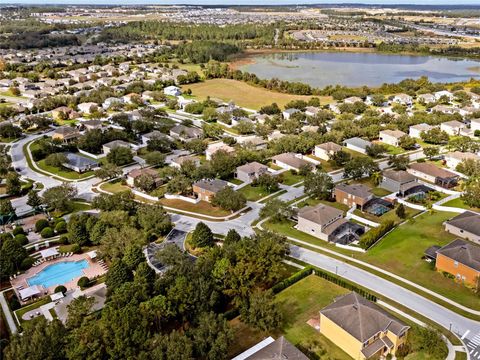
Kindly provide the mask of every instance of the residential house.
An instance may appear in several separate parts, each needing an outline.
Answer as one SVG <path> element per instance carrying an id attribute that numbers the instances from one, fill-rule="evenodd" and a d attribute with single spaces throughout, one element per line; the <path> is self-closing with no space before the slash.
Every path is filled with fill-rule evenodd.
<path id="1" fill-rule="evenodd" d="M 286 339 L 282 336 L 275 340 L 271 337 L 266 338 L 252 347 L 232 359 L 233 360 L 304 360 L 308 360 L 308 357 L 306 356 Z"/>
<path id="2" fill-rule="evenodd" d="M 411 106 L 413 103 L 413 98 L 410 96 L 406 94 L 397 94 L 399 95 L 395 95 L 392 99 L 392 102 L 395 103 L 402 105 Z"/>
<path id="3" fill-rule="evenodd" d="M 474 134 L 475 132 L 476 131 L 480 131 L 480 118 L 478 119 L 472 119 L 470 123 L 471 129 Z"/>
<path id="4" fill-rule="evenodd" d="M 65 143 L 72 141 L 76 139 L 82 135 L 80 133 L 76 128 L 67 126 L 63 126 L 55 129 L 54 133 L 52 135 L 52 139 L 55 140 L 59 140 Z"/>
<path id="5" fill-rule="evenodd" d="M 103 122 L 100 120 L 89 120 L 87 121 L 82 121 L 81 124 L 87 131 L 99 129 L 102 129 L 103 125 Z"/>
<path id="6" fill-rule="evenodd" d="M 347 148 L 361 153 L 366 154 L 367 148 L 371 146 L 373 144 L 372 143 L 366 140 L 356 137 L 344 140 L 343 145 Z"/>
<path id="7" fill-rule="evenodd" d="M 307 106 L 305 109 L 305 115 L 312 117 L 316 116 L 321 110 L 320 108 L 311 106 Z"/>
<path id="8" fill-rule="evenodd" d="M 341 183 L 335 186 L 334 192 L 334 196 L 337 202 L 346 205 L 350 208 L 355 207 L 359 208 L 363 210 L 364 205 L 365 205 L 375 197 L 368 186 L 361 184 L 351 184 Z"/>
<path id="9" fill-rule="evenodd" d="M 474 212 L 468 211 L 464 212 L 445 222 L 444 221 L 445 231 L 446 231 L 455 235 L 479 244 L 480 244 L 480 214 Z"/>
<path id="10" fill-rule="evenodd" d="M 417 96 L 417 100 L 421 103 L 425 104 L 434 103 L 436 102 L 436 99 L 434 95 L 432 94 L 426 93 L 428 94 L 422 94 Z"/>
<path id="11" fill-rule="evenodd" d="M 173 96 L 176 97 L 182 95 L 182 92 L 180 88 L 176 86 L 168 86 L 163 89 L 165 95 L 169 96 Z"/>
<path id="12" fill-rule="evenodd" d="M 216 194 L 227 186 L 228 186 L 228 182 L 223 180 L 215 179 L 205 179 L 197 181 L 193 184 L 192 189 L 193 187 L 193 192 L 200 200 L 204 201 L 211 202 Z"/>
<path id="13" fill-rule="evenodd" d="M 387 170 L 382 173 L 382 180 L 379 186 L 380 187 L 398 194 L 404 196 L 414 191 L 416 187 L 420 185 L 417 180 L 415 176 L 407 172 L 402 170 L 398 171 L 394 170 Z"/>
<path id="14" fill-rule="evenodd" d="M 237 139 L 237 143 L 241 145 L 255 150 L 259 150 L 266 149 L 268 145 L 268 141 L 267 141 L 261 137 L 253 135 L 254 136 L 239 137 L 235 139 Z"/>
<path id="15" fill-rule="evenodd" d="M 438 101 L 442 98 L 445 97 L 450 103 L 454 98 L 454 96 L 450 91 L 444 90 L 436 92 L 433 94 L 436 101 Z"/>
<path id="16" fill-rule="evenodd" d="M 332 142 L 328 142 L 318 145 L 316 145 L 314 151 L 314 156 L 320 159 L 327 161 L 329 161 L 337 152 L 342 151 L 342 146 Z"/>
<path id="17" fill-rule="evenodd" d="M 455 279 L 469 286 L 476 288 L 480 287 L 480 246 L 471 243 L 457 238 L 445 246 L 436 251 L 436 259 L 435 266 L 438 271 L 445 272 L 455 276 Z"/>
<path id="18" fill-rule="evenodd" d="M 300 112 L 300 109 L 290 108 L 285 110 L 282 113 L 283 116 L 286 120 L 290 119 L 293 114 Z"/>
<path id="19" fill-rule="evenodd" d="M 454 151 L 455 152 L 450 152 L 444 155 L 444 159 L 446 163 L 446 166 L 451 169 L 456 169 L 459 164 L 468 159 L 473 160 L 480 161 L 480 156 L 477 155 L 473 153 L 468 152 L 464 152 Z"/>
<path id="20" fill-rule="evenodd" d="M 136 179 L 142 175 L 147 175 L 152 176 L 155 180 L 156 185 L 159 186 L 162 184 L 162 179 L 161 179 L 159 174 L 155 169 L 151 168 L 142 168 L 140 169 L 135 169 L 130 171 L 127 175 L 126 183 L 131 187 L 135 187 L 135 179 Z"/>
<path id="21" fill-rule="evenodd" d="M 363 102 L 363 101 L 360 97 L 354 96 L 346 98 L 343 101 L 344 103 L 349 104 L 353 104 L 357 102 Z"/>
<path id="22" fill-rule="evenodd" d="M 314 168 L 312 163 L 302 159 L 302 154 L 287 153 L 283 153 L 272 157 L 272 162 L 276 165 L 284 169 L 291 170 L 299 171 L 303 167 L 307 167 Z"/>
<path id="23" fill-rule="evenodd" d="M 244 182 L 250 182 L 256 179 L 261 175 L 268 173 L 268 167 L 264 165 L 257 162 L 252 162 L 247 164 L 237 167 L 235 174 L 235 178 L 240 180 Z"/>
<path id="24" fill-rule="evenodd" d="M 52 110 L 52 117 L 57 120 L 62 120 L 73 119 L 79 116 L 77 112 L 70 108 L 66 106 L 62 106 Z"/>
<path id="25" fill-rule="evenodd" d="M 399 146 L 400 139 L 407 134 L 402 131 L 398 130 L 383 130 L 379 132 L 379 140 L 384 143 L 390 145 L 395 146 Z"/>
<path id="26" fill-rule="evenodd" d="M 452 121 L 445 122 L 440 124 L 440 128 L 441 130 L 446 132 L 448 135 L 452 136 L 456 136 L 460 134 L 460 132 L 466 128 L 465 124 L 461 122 L 456 120 L 452 120 Z"/>
<path id="27" fill-rule="evenodd" d="M 458 184 L 459 175 L 447 170 L 438 167 L 434 164 L 430 163 L 412 163 L 407 170 L 407 172 L 419 178 L 444 188 L 452 188 Z"/>
<path id="28" fill-rule="evenodd" d="M 434 128 L 434 127 L 425 123 L 420 123 L 422 124 L 413 125 L 409 127 L 409 136 L 413 138 L 419 138 L 420 140 L 422 132 L 426 132 L 429 131 Z"/>
<path id="29" fill-rule="evenodd" d="M 200 160 L 198 157 L 187 155 L 183 155 L 185 156 L 179 156 L 172 159 L 170 165 L 175 168 L 180 169 L 184 163 L 189 162 L 193 163 L 197 168 L 200 164 Z"/>
<path id="30" fill-rule="evenodd" d="M 125 104 L 138 104 L 142 103 L 142 99 L 140 95 L 136 93 L 130 93 L 128 94 L 123 96 L 122 98 Z"/>
<path id="31" fill-rule="evenodd" d="M 98 106 L 96 103 L 92 102 L 88 102 L 84 103 L 81 103 L 77 105 L 77 107 L 81 113 L 88 114 L 90 114 L 95 111 L 98 110 Z"/>
<path id="32" fill-rule="evenodd" d="M 116 140 L 112 141 L 103 145 L 103 152 L 106 156 L 107 155 L 114 149 L 119 147 L 123 147 L 127 148 L 132 149 L 132 144 L 129 143 L 122 140 Z"/>
<path id="33" fill-rule="evenodd" d="M 343 211 L 333 207 L 322 204 L 314 206 L 307 206 L 299 209 L 298 214 L 298 222 L 297 229 L 301 231 L 326 241 L 332 241 L 332 233 L 341 225 L 346 222 L 343 216 Z"/>
<path id="34" fill-rule="evenodd" d="M 107 110 L 113 106 L 122 105 L 124 102 L 122 98 L 108 97 L 110 98 L 105 99 L 105 100 L 102 105 L 103 109 Z"/>
<path id="35" fill-rule="evenodd" d="M 227 153 L 232 154 L 236 151 L 235 150 L 234 148 L 222 142 L 215 142 L 217 143 L 212 143 L 208 145 L 207 149 L 205 151 L 206 156 L 206 160 L 211 160 L 213 155 L 219 151 L 222 151 Z"/>
<path id="36" fill-rule="evenodd" d="M 89 158 L 78 155 L 78 154 L 68 152 L 63 154 L 67 157 L 67 162 L 63 163 L 62 165 L 67 168 L 72 170 L 78 173 L 82 173 L 98 168 L 99 165 L 98 162 Z"/>
<path id="37" fill-rule="evenodd" d="M 374 359 L 385 358 L 388 354 L 393 355 L 407 342 L 407 335 L 410 327 L 379 306 L 356 293 L 354 292 L 336 298 L 333 303 L 327 306 L 320 311 L 320 333 L 326 337 L 354 359 L 359 360 L 374 358 Z"/>
<path id="38" fill-rule="evenodd" d="M 163 133 L 157 130 L 154 130 L 150 132 L 142 135 L 141 137 L 143 145 L 148 145 L 148 142 L 152 140 L 156 140 L 164 138 L 166 138 L 166 135 Z"/>
<path id="39" fill-rule="evenodd" d="M 178 139 L 184 141 L 189 141 L 195 139 L 199 139 L 203 136 L 203 132 L 201 129 L 192 127 L 188 127 L 180 124 L 175 126 L 171 128 L 169 133 L 172 138 Z"/>

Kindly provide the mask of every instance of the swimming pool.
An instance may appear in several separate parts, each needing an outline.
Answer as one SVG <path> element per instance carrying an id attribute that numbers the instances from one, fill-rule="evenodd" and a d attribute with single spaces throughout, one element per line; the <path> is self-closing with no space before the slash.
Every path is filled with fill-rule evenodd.
<path id="1" fill-rule="evenodd" d="M 50 265 L 46 267 L 41 271 L 34 276 L 30 277 L 27 281 L 30 286 L 36 285 L 40 285 L 46 288 L 57 285 L 62 285 L 70 281 L 75 278 L 80 277 L 84 275 L 83 270 L 89 266 L 87 260 L 81 260 L 79 261 L 61 262 Z"/>

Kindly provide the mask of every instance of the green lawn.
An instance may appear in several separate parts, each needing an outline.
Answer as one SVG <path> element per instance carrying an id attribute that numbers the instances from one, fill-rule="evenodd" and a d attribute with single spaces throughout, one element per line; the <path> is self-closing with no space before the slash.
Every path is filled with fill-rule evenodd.
<path id="1" fill-rule="evenodd" d="M 112 193 L 116 193 L 126 191 L 130 191 L 130 188 L 127 186 L 122 184 L 121 181 L 117 180 L 116 181 L 108 182 L 105 183 L 100 186 L 101 189 L 108 192 Z"/>
<path id="2" fill-rule="evenodd" d="M 304 177 L 300 175 L 296 174 L 294 174 L 290 171 L 287 171 L 283 172 L 279 175 L 282 180 L 282 183 L 289 186 L 293 185 L 299 182 L 304 180 Z"/>
<path id="3" fill-rule="evenodd" d="M 443 204 L 443 206 L 454 207 L 461 208 L 473 211 L 480 212 L 480 208 L 474 208 L 470 207 L 464 203 L 464 201 L 460 198 L 456 198 L 458 199 L 451 200 Z"/>
<path id="4" fill-rule="evenodd" d="M 402 154 L 406 152 L 403 148 L 397 147 L 383 143 L 380 143 L 386 147 L 388 155 L 398 155 Z"/>
<path id="5" fill-rule="evenodd" d="M 237 191 L 241 193 L 247 198 L 248 201 L 256 201 L 262 198 L 271 194 L 272 194 L 272 192 L 264 191 L 262 187 L 258 186 L 255 187 L 250 184 L 249 184 Z"/>
<path id="6" fill-rule="evenodd" d="M 369 220 L 379 223 L 384 222 L 389 220 L 393 220 L 397 225 L 405 220 L 400 218 L 396 215 L 395 209 L 393 209 L 379 217 L 376 216 L 365 212 L 363 212 L 359 209 L 354 210 L 354 214 L 362 217 Z M 407 207 L 405 207 L 406 219 L 410 218 L 420 213 L 420 211 Z"/>
<path id="7" fill-rule="evenodd" d="M 50 297 L 47 296 L 29 305 L 23 307 L 15 311 L 16 314 L 20 323 L 27 321 L 22 319 L 22 316 L 29 311 L 36 309 L 43 305 L 47 304 L 51 301 Z"/>
<path id="8" fill-rule="evenodd" d="M 296 206 L 300 208 L 306 206 L 314 206 L 320 204 L 320 203 L 329 206 L 336 208 L 345 212 L 349 210 L 349 208 L 347 205 L 333 201 L 319 200 L 310 197 L 298 203 Z"/>
<path id="9" fill-rule="evenodd" d="M 51 166 L 46 165 L 45 160 L 46 159 L 43 159 L 37 162 L 36 161 L 37 166 L 42 170 L 67 179 L 73 180 L 77 180 L 84 179 L 93 175 L 95 173 L 92 171 L 88 171 L 84 173 L 78 173 L 72 170 L 67 169 L 62 167 L 63 168 L 59 168 Z"/>
<path id="10" fill-rule="evenodd" d="M 217 217 L 222 217 L 227 216 L 231 214 L 231 212 L 222 209 L 214 206 L 208 202 L 204 201 L 200 201 L 199 203 L 195 204 L 180 200 L 174 199 L 166 199 L 164 198 L 159 200 L 161 204 L 167 207 L 174 208 L 180 210 L 197 213 L 200 215 L 207 215 Z"/>

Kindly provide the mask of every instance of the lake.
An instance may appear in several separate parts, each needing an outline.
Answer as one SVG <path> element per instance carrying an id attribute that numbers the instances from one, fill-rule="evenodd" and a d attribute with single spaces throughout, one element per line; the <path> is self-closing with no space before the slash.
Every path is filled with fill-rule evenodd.
<path id="1" fill-rule="evenodd" d="M 479 78 L 480 62 L 473 60 L 428 56 L 393 55 L 386 54 L 343 52 L 300 52 L 288 53 L 281 53 L 263 54 L 250 57 L 251 63 L 239 67 L 240 70 L 254 73 L 261 79 L 278 78 L 283 80 L 303 82 L 316 87 L 324 87 L 328 85 L 366 86 L 378 86 L 384 83 L 396 83 L 406 78 L 417 78 L 427 75 L 432 82 L 448 82 L 465 81 L 473 77 Z"/>

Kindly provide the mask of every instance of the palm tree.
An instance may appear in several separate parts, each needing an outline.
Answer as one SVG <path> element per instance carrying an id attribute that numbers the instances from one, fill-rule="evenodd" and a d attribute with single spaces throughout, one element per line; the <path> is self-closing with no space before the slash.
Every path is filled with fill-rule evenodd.
<path id="1" fill-rule="evenodd" d="M 378 186 L 381 182 L 383 177 L 381 173 L 382 172 L 375 172 L 371 175 L 371 179 L 376 186 Z"/>

